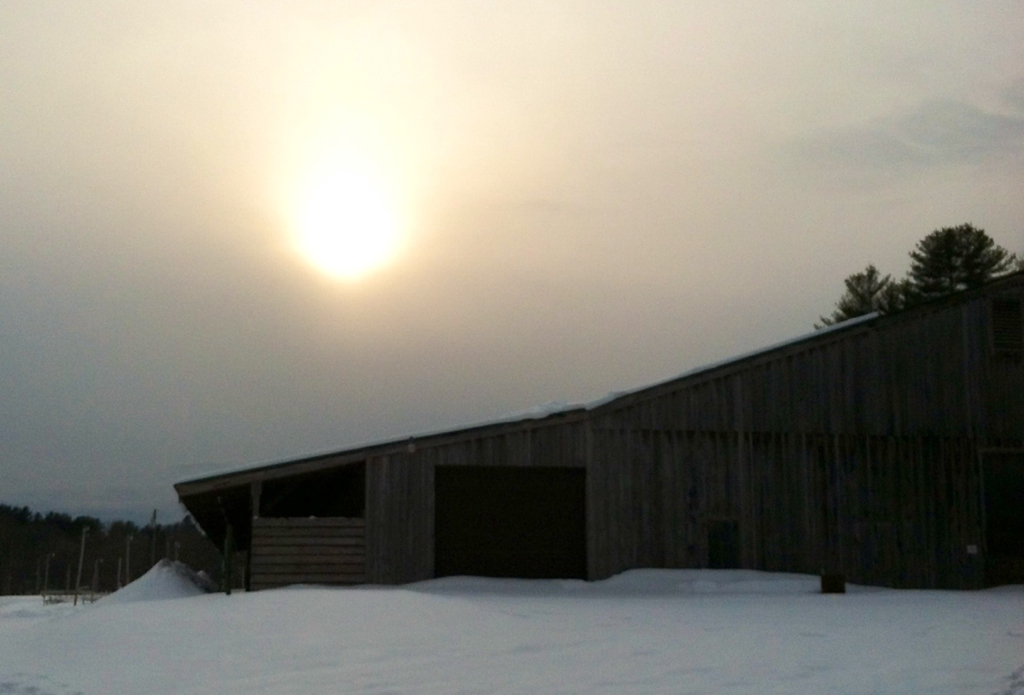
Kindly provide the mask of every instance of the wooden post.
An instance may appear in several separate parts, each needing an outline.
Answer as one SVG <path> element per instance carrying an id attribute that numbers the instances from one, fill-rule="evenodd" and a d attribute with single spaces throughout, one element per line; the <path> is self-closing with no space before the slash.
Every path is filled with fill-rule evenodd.
<path id="1" fill-rule="evenodd" d="M 118 557 L 118 562 L 116 578 L 116 589 L 120 589 L 122 586 L 122 566 L 123 558 Z"/>
<path id="2" fill-rule="evenodd" d="M 44 576 L 43 587 L 43 592 L 45 595 L 48 591 L 49 571 L 50 562 L 55 553 L 49 552 L 46 556 Z"/>
<path id="3" fill-rule="evenodd" d="M 125 565 L 124 584 L 125 586 L 131 582 L 130 575 L 130 549 L 133 536 L 128 534 L 126 541 Z"/>
<path id="4" fill-rule="evenodd" d="M 251 484 L 250 494 L 251 500 L 251 517 L 254 519 L 259 518 L 262 487 L 262 481 L 256 481 Z"/>
<path id="5" fill-rule="evenodd" d="M 156 523 L 157 515 L 157 510 L 154 509 L 151 517 L 150 526 L 150 532 L 151 536 L 150 540 L 151 552 L 151 567 L 156 564 L 156 545 L 157 527 Z"/>
<path id="6" fill-rule="evenodd" d="M 246 555 L 245 570 L 243 580 L 243 585 L 246 591 L 251 590 L 252 558 L 252 546 L 255 535 L 255 528 L 259 517 L 262 488 L 262 481 L 254 481 L 250 487 L 250 509 L 251 513 L 250 532 L 250 548 Z"/>
<path id="7" fill-rule="evenodd" d="M 224 543 L 224 559 L 223 584 L 226 595 L 230 595 L 232 590 L 232 571 L 234 546 L 233 529 L 232 524 L 227 524 Z"/>
<path id="8" fill-rule="evenodd" d="M 85 540 L 88 532 L 88 528 L 86 525 L 82 530 L 82 534 L 80 548 L 80 554 L 76 582 L 74 588 L 74 592 L 73 605 L 77 605 L 79 588 L 81 581 L 84 557 Z"/>

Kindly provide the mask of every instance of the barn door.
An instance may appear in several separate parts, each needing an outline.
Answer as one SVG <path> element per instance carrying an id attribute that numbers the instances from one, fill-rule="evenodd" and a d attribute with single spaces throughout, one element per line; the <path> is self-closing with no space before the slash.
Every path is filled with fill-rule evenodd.
<path id="1" fill-rule="evenodd" d="M 985 516 L 986 524 L 985 585 L 990 586 L 1009 584 L 1024 584 L 1024 452 L 1000 452 L 983 454 Z"/>
<path id="2" fill-rule="evenodd" d="M 438 466 L 435 473 L 435 576 L 465 575 L 531 578 L 586 578 L 585 470 L 574 468 L 463 466 Z"/>

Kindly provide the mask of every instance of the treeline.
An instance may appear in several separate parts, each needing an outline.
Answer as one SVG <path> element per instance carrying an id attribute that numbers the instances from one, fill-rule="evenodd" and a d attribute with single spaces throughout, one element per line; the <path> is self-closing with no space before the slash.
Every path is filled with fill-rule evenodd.
<path id="1" fill-rule="evenodd" d="M 83 530 L 85 538 L 80 587 L 100 591 L 112 591 L 143 574 L 162 558 L 177 559 L 197 570 L 203 570 L 215 581 L 220 581 L 222 556 L 188 516 L 173 524 L 150 524 L 142 528 L 130 521 L 103 522 L 96 518 L 52 512 L 41 514 L 28 508 L 0 504 L 0 595 L 36 594 L 47 588 L 52 591 L 71 591 L 77 581 Z"/>

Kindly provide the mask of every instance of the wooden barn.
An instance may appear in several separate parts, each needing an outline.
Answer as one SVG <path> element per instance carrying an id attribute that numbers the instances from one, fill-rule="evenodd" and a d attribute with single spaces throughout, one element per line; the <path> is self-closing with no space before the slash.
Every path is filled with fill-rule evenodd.
<path id="1" fill-rule="evenodd" d="M 974 588 L 1024 579 L 1024 275 L 1016 272 L 981 287 L 888 316 L 869 316 L 597 403 L 541 416 L 410 438 L 177 483 L 179 499 L 214 542 L 223 543 L 229 526 L 238 549 L 247 552 L 248 581 L 252 590 L 294 583 L 403 583 L 451 574 L 602 579 L 631 568 L 742 568 L 809 573 L 842 573 L 850 582 L 903 587 Z"/>

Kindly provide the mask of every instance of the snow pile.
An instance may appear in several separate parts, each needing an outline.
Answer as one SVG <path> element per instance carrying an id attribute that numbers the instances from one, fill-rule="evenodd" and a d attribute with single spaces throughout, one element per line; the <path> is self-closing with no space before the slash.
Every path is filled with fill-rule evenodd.
<path id="1" fill-rule="evenodd" d="M 762 572 L 751 570 L 665 570 L 649 569 L 624 572 L 601 583 L 605 589 L 620 593 L 665 595 L 680 594 L 797 594 L 820 593 L 820 578 L 812 575 Z"/>
<path id="2" fill-rule="evenodd" d="M 664 597 L 703 594 L 734 595 L 764 594 L 783 595 L 820 594 L 820 578 L 814 575 L 766 572 L 751 570 L 705 570 L 638 569 L 627 571 L 603 581 L 498 579 L 460 576 L 430 580 L 407 586 L 409 590 L 440 594 L 486 594 L 571 596 L 576 597 L 601 596 Z M 847 585 L 848 591 L 883 591 L 878 588 Z"/>
<path id="3" fill-rule="evenodd" d="M 107 597 L 100 600 L 105 605 L 143 601 L 152 601 L 185 598 L 207 593 L 211 588 L 209 579 L 203 574 L 194 571 L 183 563 L 164 559 L 160 561 L 141 577 Z"/>

